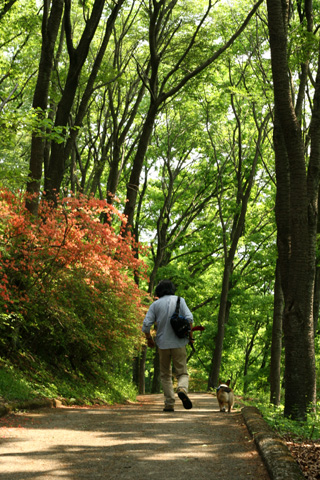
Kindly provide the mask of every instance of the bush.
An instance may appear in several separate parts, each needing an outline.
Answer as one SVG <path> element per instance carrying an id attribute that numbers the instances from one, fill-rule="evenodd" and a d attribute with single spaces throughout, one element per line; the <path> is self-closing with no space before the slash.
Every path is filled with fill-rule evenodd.
<path id="1" fill-rule="evenodd" d="M 141 324 L 145 312 L 144 301 L 145 293 L 137 287 L 133 277 L 145 278 L 145 265 L 137 259 L 134 252 L 141 250 L 141 246 L 135 243 L 130 236 L 123 237 L 120 232 L 125 220 L 116 208 L 93 198 L 70 196 L 58 201 L 57 206 L 41 200 L 38 216 L 33 218 L 26 209 L 24 196 L 14 194 L 2 189 L 0 193 L 0 275 L 3 280 L 0 286 L 0 356 L 8 357 L 19 351 L 26 351 L 53 365 L 94 376 L 97 364 L 111 370 L 117 362 L 124 363 L 132 358 L 141 341 Z M 107 222 L 99 221 L 103 217 Z"/>

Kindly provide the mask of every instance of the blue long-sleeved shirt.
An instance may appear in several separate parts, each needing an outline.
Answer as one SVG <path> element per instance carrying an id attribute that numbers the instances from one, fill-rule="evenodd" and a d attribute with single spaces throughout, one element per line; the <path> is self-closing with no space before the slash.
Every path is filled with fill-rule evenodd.
<path id="1" fill-rule="evenodd" d="M 156 323 L 157 327 L 157 331 L 155 339 L 157 346 L 161 349 L 179 348 L 188 344 L 188 338 L 179 339 L 171 327 L 170 318 L 175 310 L 178 297 L 174 295 L 165 295 L 152 303 L 144 319 L 142 329 L 143 333 L 149 333 L 151 326 Z M 190 322 L 191 325 L 193 321 L 193 316 L 184 299 L 180 296 L 180 315 L 185 316 Z"/>

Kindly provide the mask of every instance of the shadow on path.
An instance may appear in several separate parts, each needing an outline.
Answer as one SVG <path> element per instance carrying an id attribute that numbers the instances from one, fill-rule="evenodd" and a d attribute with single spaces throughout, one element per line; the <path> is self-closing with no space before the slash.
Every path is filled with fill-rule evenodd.
<path id="1" fill-rule="evenodd" d="M 178 398 L 174 413 L 163 413 L 163 395 L 138 396 L 138 403 L 111 407 L 46 409 L 38 412 L 16 414 L 0 419 L 0 480 L 54 480 L 59 479 L 70 480 L 91 479 L 142 480 L 148 478 L 155 480 L 221 480 L 270 480 L 266 470 L 243 421 L 241 413 L 236 411 L 230 414 L 219 413 L 216 399 L 210 394 L 190 394 L 194 406 L 192 410 L 184 410 Z"/>

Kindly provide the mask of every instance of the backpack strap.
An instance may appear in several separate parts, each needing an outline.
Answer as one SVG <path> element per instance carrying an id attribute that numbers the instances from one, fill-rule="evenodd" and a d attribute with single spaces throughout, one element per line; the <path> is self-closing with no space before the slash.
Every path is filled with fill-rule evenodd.
<path id="1" fill-rule="evenodd" d="M 179 295 L 177 300 L 175 312 L 178 316 L 179 315 L 180 305 L 180 297 Z"/>

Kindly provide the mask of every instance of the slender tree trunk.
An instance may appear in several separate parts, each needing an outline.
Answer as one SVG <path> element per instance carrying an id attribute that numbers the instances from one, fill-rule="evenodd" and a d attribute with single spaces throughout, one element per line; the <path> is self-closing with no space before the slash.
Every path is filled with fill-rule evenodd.
<path id="1" fill-rule="evenodd" d="M 218 318 L 218 330 L 217 335 L 215 339 L 215 346 L 211 364 L 211 368 L 209 377 L 208 382 L 208 389 L 217 387 L 219 382 L 219 378 L 221 363 L 225 330 L 225 321 L 226 315 L 230 281 L 231 276 L 232 272 L 233 258 L 231 259 L 227 259 L 225 265 L 221 292 L 219 309 Z"/>
<path id="2" fill-rule="evenodd" d="M 3 4 L 1 5 L 0 16 L 0 22 L 2 19 L 5 15 L 7 13 L 17 0 L 4 0 Z"/>
<path id="3" fill-rule="evenodd" d="M 153 366 L 154 364 L 154 371 L 151 389 L 151 393 L 160 393 L 161 389 L 160 371 L 159 352 L 157 347 L 155 351 Z"/>
<path id="4" fill-rule="evenodd" d="M 109 204 L 113 204 L 119 181 L 120 174 L 126 159 L 129 155 L 131 151 L 135 149 L 136 140 L 134 141 L 125 159 L 122 158 L 121 152 L 126 141 L 127 135 L 132 126 L 137 114 L 139 106 L 143 98 L 146 86 L 142 85 L 139 90 L 133 106 L 129 103 L 131 99 L 127 96 L 124 110 L 128 116 L 124 115 L 119 122 L 120 113 L 118 108 L 115 110 L 111 87 L 109 90 L 108 94 L 111 113 L 113 120 L 113 149 L 111 159 L 107 184 L 107 200 Z M 135 81 L 131 89 L 137 90 L 137 86 Z"/>
<path id="5" fill-rule="evenodd" d="M 250 356 L 252 352 L 254 345 L 255 339 L 258 333 L 260 326 L 261 325 L 257 322 L 256 321 L 254 328 L 250 341 L 247 344 L 245 353 L 244 372 L 244 393 L 248 392 L 247 391 L 249 382 L 247 377 L 250 363 Z"/>
<path id="6" fill-rule="evenodd" d="M 284 303 L 282 288 L 281 289 L 280 269 L 277 261 L 275 277 L 274 296 L 274 308 L 273 319 L 272 336 L 271 353 L 270 376 L 270 402 L 277 406 L 280 404 L 281 396 L 281 362 L 282 340 L 283 329 L 282 328 L 283 311 Z"/>
<path id="7" fill-rule="evenodd" d="M 236 252 L 239 240 L 242 234 L 245 223 L 246 214 L 251 191 L 254 181 L 258 159 L 260 154 L 259 148 L 264 131 L 265 120 L 259 128 L 259 133 L 256 146 L 255 156 L 251 168 L 250 175 L 244 186 L 241 180 L 241 168 L 238 173 L 238 188 L 237 195 L 240 212 L 235 215 L 231 233 L 231 242 L 229 247 L 227 246 L 226 231 L 224 233 L 224 249 L 225 261 L 218 317 L 218 332 L 215 341 L 215 346 L 212 358 L 211 367 L 208 383 L 208 389 L 213 388 L 218 385 L 222 356 L 225 326 L 230 310 L 228 297 L 231 284 L 231 279 L 234 259 Z M 241 157 L 238 162 L 242 163 Z"/>
<path id="8" fill-rule="evenodd" d="M 247 377 L 249 368 L 249 361 L 251 350 L 248 348 L 247 348 L 245 353 L 245 357 L 243 375 L 243 393 L 246 394 L 248 390 L 249 381 Z"/>
<path id="9" fill-rule="evenodd" d="M 65 0 L 66 9 L 65 20 L 65 28 L 67 45 L 70 61 L 70 65 L 63 93 L 60 101 L 58 105 L 55 122 L 55 127 L 63 127 L 64 131 L 66 132 L 70 114 L 78 86 L 79 80 L 83 65 L 87 58 L 89 52 L 89 48 L 99 23 L 103 10 L 105 4 L 105 0 L 95 0 L 92 8 L 91 15 L 87 22 L 77 48 L 73 46 L 71 21 L 70 18 L 71 0 Z M 59 192 L 65 170 L 66 152 L 64 143 L 52 142 L 51 154 L 48 169 L 47 176 L 45 180 L 45 190 L 48 198 L 54 199 Z M 95 76 L 99 70 L 94 68 Z"/>
<path id="10" fill-rule="evenodd" d="M 47 8 L 48 2 L 44 2 L 44 9 L 42 25 L 42 42 L 38 76 L 33 99 L 33 109 L 35 109 L 40 122 L 44 117 L 48 101 L 48 95 L 54 56 L 54 50 L 59 29 L 62 17 L 64 0 L 53 0 L 50 16 Z M 31 150 L 29 169 L 30 171 L 27 186 L 27 191 L 31 196 L 26 202 L 27 209 L 33 214 L 37 214 L 38 206 L 38 196 L 40 188 L 44 158 L 45 141 L 43 135 L 35 131 L 32 133 Z"/>
<path id="11" fill-rule="evenodd" d="M 134 384 L 138 387 L 139 387 L 139 356 L 135 356 L 137 357 L 134 357 L 132 367 L 132 379 Z"/>
<path id="12" fill-rule="evenodd" d="M 133 164 L 129 181 L 127 187 L 127 200 L 124 213 L 127 217 L 127 227 L 124 233 L 125 235 L 129 229 L 134 227 L 134 218 L 137 196 L 139 188 L 141 172 L 145 156 L 154 125 L 155 120 L 157 115 L 159 106 L 158 103 L 151 102 L 144 124 L 142 132 Z"/>
<path id="13" fill-rule="evenodd" d="M 133 373 L 132 378 L 135 385 L 137 386 L 139 394 L 145 394 L 145 367 L 147 350 L 147 346 L 143 346 L 141 351 L 139 355 L 133 359 Z"/>
<path id="14" fill-rule="evenodd" d="M 93 63 L 90 75 L 86 85 L 85 90 L 82 96 L 73 127 L 75 127 L 71 131 L 65 146 L 64 152 L 65 162 L 74 148 L 74 147 L 79 130 L 77 127 L 81 127 L 85 116 L 87 112 L 88 105 L 91 98 L 95 82 L 101 66 L 112 32 L 113 27 L 117 17 L 125 0 L 118 0 L 113 9 L 106 23 L 105 32 L 101 45 Z"/>
<path id="15" fill-rule="evenodd" d="M 221 56 L 234 42 L 245 29 L 252 17 L 258 9 L 263 0 L 258 0 L 236 32 L 232 36 L 223 46 L 215 51 L 213 55 L 197 67 L 187 73 L 166 91 L 167 82 L 173 78 L 174 73 L 181 69 L 184 60 L 191 51 L 197 39 L 197 35 L 202 25 L 205 21 L 212 7 L 211 1 L 207 9 L 195 30 L 187 47 L 170 72 L 161 82 L 159 76 L 159 68 L 162 58 L 170 46 L 170 40 L 163 49 L 160 32 L 167 35 L 172 40 L 174 35 L 170 28 L 166 30 L 169 23 L 170 14 L 173 10 L 177 2 L 176 0 L 169 2 L 162 0 L 149 2 L 152 7 L 149 12 L 150 19 L 149 32 L 149 39 L 151 70 L 150 80 L 148 79 L 148 89 L 150 92 L 150 105 L 134 161 L 129 182 L 127 186 L 127 201 L 124 213 L 127 217 L 127 225 L 123 232 L 125 236 L 132 226 L 133 227 L 136 202 L 139 188 L 140 176 L 149 141 L 157 114 L 160 106 L 170 98 L 177 94 L 190 80 L 198 75 Z"/>
<path id="16" fill-rule="evenodd" d="M 139 359 L 139 394 L 145 394 L 145 367 L 147 351 L 147 346 L 143 347 L 141 355 Z"/>

